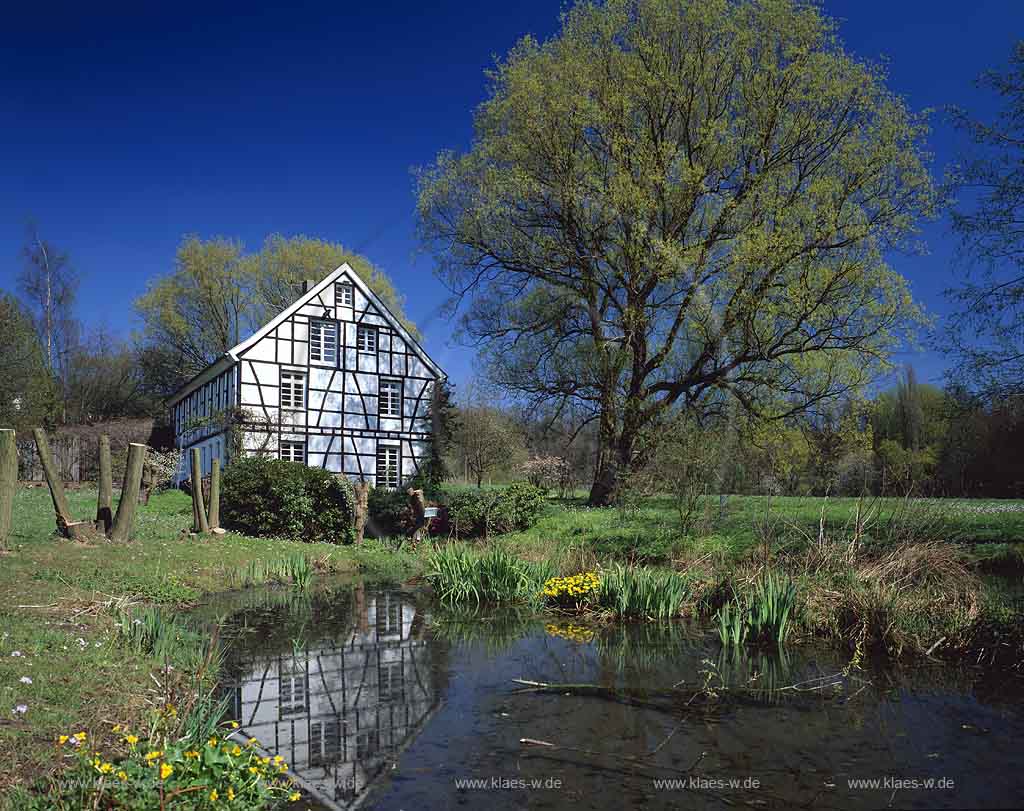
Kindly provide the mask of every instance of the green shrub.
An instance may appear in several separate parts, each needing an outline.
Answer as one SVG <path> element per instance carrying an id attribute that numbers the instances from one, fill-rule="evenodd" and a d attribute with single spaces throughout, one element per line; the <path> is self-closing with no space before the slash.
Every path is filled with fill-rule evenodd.
<path id="1" fill-rule="evenodd" d="M 460 490 L 449 496 L 446 503 L 448 520 L 456 537 L 487 537 L 492 534 L 506 533 L 528 529 L 536 523 L 546 502 L 543 490 L 528 483 L 516 483 L 502 489 L 484 490 Z"/>
<path id="2" fill-rule="evenodd" d="M 720 637 L 724 645 L 739 645 L 745 642 L 784 644 L 795 619 L 797 608 L 797 587 L 789 576 L 767 570 L 756 580 L 751 591 L 747 595 L 728 602 L 722 606 L 717 615 Z"/>
<path id="3" fill-rule="evenodd" d="M 226 469 L 222 486 L 222 520 L 225 527 L 250 535 L 280 537 L 309 542 L 350 543 L 354 540 L 354 496 L 351 484 L 345 477 L 288 461 L 255 457 L 243 457 L 234 460 Z"/>

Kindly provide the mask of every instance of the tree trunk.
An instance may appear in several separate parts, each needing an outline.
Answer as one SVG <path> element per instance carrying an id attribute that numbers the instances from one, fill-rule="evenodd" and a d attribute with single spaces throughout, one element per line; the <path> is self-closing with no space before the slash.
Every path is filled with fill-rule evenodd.
<path id="1" fill-rule="evenodd" d="M 208 512 L 208 522 L 210 530 L 219 528 L 220 486 L 220 458 L 214 458 L 211 463 L 210 498 Z"/>
<path id="2" fill-rule="evenodd" d="M 594 477 L 588 500 L 589 506 L 598 507 L 611 505 L 614 501 L 616 486 L 618 478 L 616 446 L 618 441 L 614 407 L 608 401 L 602 403 L 598 435 L 598 451 L 596 456 Z"/>
<path id="3" fill-rule="evenodd" d="M 137 507 L 147 446 L 139 443 L 129 443 L 128 455 L 120 497 L 116 514 L 109 536 L 110 540 L 117 542 L 123 542 L 128 540 L 131 533 L 134 517 Z"/>
<path id="4" fill-rule="evenodd" d="M 18 465 L 15 430 L 9 429 L 0 429 L 0 550 L 7 551 L 12 521 L 13 500 L 17 488 L 18 476 Z"/>
<path id="5" fill-rule="evenodd" d="M 355 543 L 360 546 L 364 540 L 365 527 L 368 517 L 368 499 L 370 486 L 368 482 L 360 481 L 353 485 L 355 496 L 355 514 L 354 519 Z"/>
<path id="6" fill-rule="evenodd" d="M 112 492 L 112 467 L 109 436 L 101 435 L 98 440 L 98 451 L 99 473 L 97 510 L 96 519 L 98 529 L 106 534 L 110 532 L 113 521 Z"/>

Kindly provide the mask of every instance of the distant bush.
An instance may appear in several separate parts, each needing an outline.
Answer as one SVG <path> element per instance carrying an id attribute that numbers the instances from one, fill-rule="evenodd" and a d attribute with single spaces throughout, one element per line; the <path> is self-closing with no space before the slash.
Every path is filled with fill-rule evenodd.
<path id="1" fill-rule="evenodd" d="M 544 492 L 536 486 L 525 483 L 516 483 L 505 488 L 490 490 L 463 490 L 452 494 L 447 500 L 447 518 L 456 537 L 484 536 L 524 530 L 536 523 L 545 504 Z"/>
<path id="2" fill-rule="evenodd" d="M 250 535 L 280 537 L 307 542 L 350 543 L 354 540 L 354 494 L 349 480 L 326 471 L 282 460 L 257 457 L 240 457 L 231 462 L 225 471 L 222 489 L 221 517 L 224 527 Z"/>

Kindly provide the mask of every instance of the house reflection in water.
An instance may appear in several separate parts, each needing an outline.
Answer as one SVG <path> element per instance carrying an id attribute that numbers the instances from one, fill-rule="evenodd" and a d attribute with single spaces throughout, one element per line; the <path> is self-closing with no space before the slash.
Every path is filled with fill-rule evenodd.
<path id="1" fill-rule="evenodd" d="M 263 748 L 284 757 L 292 773 L 316 799 L 329 808 L 351 808 L 361 802 L 369 788 L 419 732 L 438 705 L 439 691 L 429 642 L 419 631 L 415 602 L 398 592 L 365 593 L 357 590 L 352 628 L 342 637 L 246 662 L 233 688 L 234 712 L 246 737 L 256 737 Z"/>

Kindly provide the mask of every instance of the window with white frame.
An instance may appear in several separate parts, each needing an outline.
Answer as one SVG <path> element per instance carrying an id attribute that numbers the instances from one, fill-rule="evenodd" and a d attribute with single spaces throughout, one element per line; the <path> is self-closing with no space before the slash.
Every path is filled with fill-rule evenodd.
<path id="1" fill-rule="evenodd" d="M 343 307 L 354 307 L 354 289 L 352 284 L 344 282 L 336 284 L 335 289 L 336 306 Z"/>
<path id="2" fill-rule="evenodd" d="M 381 380 L 379 383 L 379 393 L 378 414 L 382 417 L 401 417 L 402 413 L 402 382 L 398 380 Z"/>
<path id="3" fill-rule="evenodd" d="M 357 350 L 361 352 L 376 352 L 378 344 L 378 331 L 376 326 L 358 325 L 356 338 Z"/>
<path id="4" fill-rule="evenodd" d="M 304 665 L 294 661 L 281 663 L 279 686 L 279 716 L 304 713 L 307 706 L 307 676 Z"/>
<path id="5" fill-rule="evenodd" d="M 399 450 L 398 446 L 378 445 L 376 457 L 376 486 L 391 489 L 398 489 L 400 477 L 399 458 Z"/>
<path id="6" fill-rule="evenodd" d="M 305 464 L 305 442 L 301 441 L 287 440 L 281 440 L 279 453 L 281 460 L 296 462 Z"/>
<path id="7" fill-rule="evenodd" d="M 285 409 L 303 409 L 305 405 L 305 398 L 306 380 L 305 373 L 296 371 L 280 370 L 280 406 Z"/>
<path id="8" fill-rule="evenodd" d="M 341 724 L 339 718 L 332 718 L 311 723 L 310 758 L 310 765 L 315 766 L 321 766 L 338 761 L 341 757 Z"/>
<path id="9" fill-rule="evenodd" d="M 338 342 L 338 323 L 333 321 L 311 320 L 309 328 L 309 354 L 310 362 L 329 364 L 337 364 Z"/>

